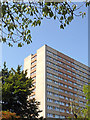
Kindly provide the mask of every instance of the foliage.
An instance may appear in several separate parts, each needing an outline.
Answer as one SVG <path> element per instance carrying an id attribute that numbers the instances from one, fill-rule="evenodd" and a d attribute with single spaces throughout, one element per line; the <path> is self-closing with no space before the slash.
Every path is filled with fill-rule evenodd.
<path id="1" fill-rule="evenodd" d="M 6 111 L 9 110 L 11 112 L 15 112 L 18 116 L 19 114 L 22 118 L 24 117 L 28 118 L 28 116 L 34 118 L 38 116 L 40 111 L 38 108 L 39 103 L 34 99 L 35 100 L 31 100 L 29 101 L 27 100 L 28 96 L 30 96 L 32 92 L 33 89 L 29 89 L 33 87 L 32 82 L 33 80 L 32 79 L 27 77 L 27 71 L 21 71 L 21 66 L 18 66 L 16 72 L 12 67 L 11 70 L 8 70 L 7 66 L 6 68 L 6 64 L 4 64 L 4 69 L 2 69 L 2 74 L 3 72 L 2 77 L 3 81 L 2 88 L 2 110 Z"/>
<path id="2" fill-rule="evenodd" d="M 90 83 L 87 84 L 89 85 L 84 85 L 83 90 L 83 91 L 85 95 L 87 100 L 89 100 L 90 98 L 90 85 L 89 87 Z"/>
<path id="3" fill-rule="evenodd" d="M 89 81 L 88 85 L 84 85 L 83 90 L 84 93 L 86 97 L 87 103 L 86 108 L 87 106 L 88 112 L 88 117 L 90 120 L 90 112 L 89 114 L 90 108 L 90 83 Z"/>
<path id="4" fill-rule="evenodd" d="M 31 120 L 35 118 L 36 120 L 41 119 L 42 120 L 44 118 L 40 117 L 39 119 L 39 112 L 43 112 L 39 110 L 38 111 L 38 106 L 41 104 L 39 102 L 35 101 L 34 97 L 33 99 L 32 99 L 28 101 L 26 106 L 24 106 L 23 112 L 24 116 L 22 117 L 25 117 Z"/>
<path id="5" fill-rule="evenodd" d="M 70 108 L 74 118 L 77 119 L 81 119 L 79 118 L 84 119 L 88 118 L 88 109 L 85 107 L 81 107 L 83 106 L 79 104 L 79 98 L 76 99 L 70 103 Z M 76 103 L 76 101 L 77 101 L 77 102 Z"/>
<path id="6" fill-rule="evenodd" d="M 4 67 L 0 73 L 2 74 L 0 75 L 2 80 L 2 84 L 4 84 L 4 80 L 9 77 L 9 72 L 7 67 L 6 66 L 6 62 L 4 62 Z"/>
<path id="7" fill-rule="evenodd" d="M 88 118 L 88 109 L 87 108 L 83 108 L 83 107 L 78 104 L 80 103 L 75 103 L 75 101 L 72 102 L 70 107 L 72 112 L 75 119 L 82 118 L 83 119 L 84 118 Z"/>
<path id="8" fill-rule="evenodd" d="M 0 112 L 1 115 L 2 113 L 2 117 L 0 119 L 3 120 L 14 120 L 20 118 L 20 116 L 17 116 L 16 113 L 12 113 L 8 111 L 4 111 Z"/>
<path id="9" fill-rule="evenodd" d="M 3 42 L 8 44 L 9 46 L 13 46 L 13 43 L 17 43 L 18 45 L 18 47 L 22 47 L 25 43 L 28 44 L 30 44 L 32 41 L 31 33 L 31 29 L 30 29 L 33 25 L 33 27 L 40 26 L 42 21 L 44 18 L 49 19 L 53 18 L 54 20 L 58 20 L 60 24 L 60 29 L 64 29 L 66 26 L 70 24 L 70 23 L 74 18 L 75 17 L 82 16 L 82 17 L 87 14 L 84 12 L 79 12 L 77 15 L 76 12 L 77 10 L 81 8 L 81 7 L 86 5 L 86 7 L 89 6 L 90 2 L 82 2 L 82 5 L 78 7 L 77 7 L 76 3 L 71 2 L 67 3 L 69 2 L 32 2 L 28 0 L 27 2 L 11 2 L 13 3 L 7 2 L 3 2 L 1 3 L 2 13 L 2 40 Z"/>
<path id="10" fill-rule="evenodd" d="M 73 114 L 74 118 L 78 118 L 76 119 L 80 118 L 87 119 L 89 115 L 90 106 L 89 108 L 90 103 L 89 102 L 90 97 L 89 93 L 90 95 L 90 90 L 89 85 L 84 85 L 83 87 L 83 91 L 86 97 L 86 101 L 87 100 L 85 108 L 83 108 L 83 107 L 79 105 L 79 98 L 76 99 L 78 100 L 76 100 L 72 102 L 71 101 L 70 107 Z M 90 84 L 89 82 L 88 84 Z M 76 101 L 78 102 L 75 102 Z"/>

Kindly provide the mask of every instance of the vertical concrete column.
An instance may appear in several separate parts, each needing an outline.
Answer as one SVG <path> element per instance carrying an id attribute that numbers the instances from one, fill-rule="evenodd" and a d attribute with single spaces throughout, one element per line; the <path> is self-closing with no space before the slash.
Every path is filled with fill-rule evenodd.
<path id="1" fill-rule="evenodd" d="M 36 100 L 40 102 L 40 104 L 39 109 L 43 111 L 40 113 L 40 116 L 43 116 L 45 119 L 46 115 L 46 45 L 44 45 L 44 46 L 37 50 L 37 59 L 36 74 Z"/>

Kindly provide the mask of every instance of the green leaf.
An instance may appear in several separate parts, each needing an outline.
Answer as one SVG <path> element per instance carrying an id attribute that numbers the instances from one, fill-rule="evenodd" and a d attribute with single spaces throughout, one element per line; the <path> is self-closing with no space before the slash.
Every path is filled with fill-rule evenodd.
<path id="1" fill-rule="evenodd" d="M 30 18 L 29 22 L 32 23 L 32 20 Z"/>
<path id="2" fill-rule="evenodd" d="M 71 22 L 73 18 L 73 16 L 69 16 L 68 18 L 68 22 Z"/>
<path id="3" fill-rule="evenodd" d="M 63 20 L 63 16 L 61 16 L 60 20 Z"/>
<path id="4" fill-rule="evenodd" d="M 75 10 L 77 6 L 78 5 L 73 5 L 73 10 Z"/>
<path id="5" fill-rule="evenodd" d="M 19 14 L 19 17 L 22 17 L 22 14 Z"/>
<path id="6" fill-rule="evenodd" d="M 27 44 L 30 44 L 30 41 L 28 39 Z"/>
<path id="7" fill-rule="evenodd" d="M 8 25 L 6 24 L 3 26 L 6 27 Z"/>
<path id="8" fill-rule="evenodd" d="M 67 21 L 68 26 L 69 25 L 69 21 Z"/>
<path id="9" fill-rule="evenodd" d="M 53 17 L 53 12 L 51 12 L 53 11 L 49 12 L 49 16 L 52 17 Z"/>
<path id="10" fill-rule="evenodd" d="M 13 46 L 10 42 L 8 43 L 9 47 L 13 47 Z"/>
<path id="11" fill-rule="evenodd" d="M 54 21 L 56 18 L 56 16 L 54 16 Z"/>
<path id="12" fill-rule="evenodd" d="M 19 17 L 15 17 L 16 20 L 19 20 Z"/>
<path id="13" fill-rule="evenodd" d="M 20 43 L 18 43 L 18 47 L 22 47 L 22 44 Z"/>
<path id="14" fill-rule="evenodd" d="M 30 30 L 28 30 L 27 33 L 30 33 Z"/>
<path id="15" fill-rule="evenodd" d="M 25 25 L 25 28 L 29 27 L 27 26 L 29 25 Z"/>
<path id="16" fill-rule="evenodd" d="M 2 38 L 2 41 L 5 42 L 6 42 L 6 38 Z"/>
<path id="17" fill-rule="evenodd" d="M 85 15 L 86 15 L 86 12 L 82 13 Z"/>
<path id="18" fill-rule="evenodd" d="M 64 22 L 64 27 L 66 27 L 66 24 Z"/>
<path id="19" fill-rule="evenodd" d="M 61 14 L 61 10 L 60 11 L 59 9 L 58 14 Z"/>
<path id="20" fill-rule="evenodd" d="M 41 22 L 39 19 L 37 22 L 37 25 L 38 23 L 40 27 Z"/>
<path id="21" fill-rule="evenodd" d="M 60 29 L 64 29 L 63 25 L 61 23 L 60 28 Z"/>

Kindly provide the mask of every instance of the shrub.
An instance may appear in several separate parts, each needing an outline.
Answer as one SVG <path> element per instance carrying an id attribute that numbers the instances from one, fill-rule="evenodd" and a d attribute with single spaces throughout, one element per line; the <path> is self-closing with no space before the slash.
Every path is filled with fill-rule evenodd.
<path id="1" fill-rule="evenodd" d="M 15 120 L 19 118 L 21 117 L 19 116 L 17 116 L 16 113 L 14 113 L 7 111 L 3 111 L 1 112 L 0 113 L 0 120 Z"/>

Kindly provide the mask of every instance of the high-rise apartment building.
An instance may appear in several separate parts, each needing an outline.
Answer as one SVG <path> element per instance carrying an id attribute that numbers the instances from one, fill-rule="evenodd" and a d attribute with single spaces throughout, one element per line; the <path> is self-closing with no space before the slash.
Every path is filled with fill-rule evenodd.
<path id="1" fill-rule="evenodd" d="M 64 118 L 72 115 L 71 111 L 69 111 L 70 107 L 69 109 L 70 100 L 71 101 L 75 100 L 76 103 L 77 101 L 76 97 L 80 101 L 78 101 L 81 106 L 84 107 L 86 103 L 86 100 L 83 91 L 83 85 L 87 85 L 88 83 L 88 66 L 85 65 L 73 59 L 50 47 L 46 45 L 45 45 L 38 49 L 36 54 L 31 54 L 31 55 L 24 59 L 24 70 L 26 70 L 27 68 L 28 76 L 35 80 L 34 81 L 33 83 L 35 86 L 35 88 L 33 92 L 31 97 L 35 97 L 38 102 L 39 100 L 40 104 L 40 110 L 42 110 L 43 111 L 39 114 L 45 118 L 51 117 L 52 118 Z"/>

